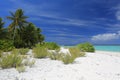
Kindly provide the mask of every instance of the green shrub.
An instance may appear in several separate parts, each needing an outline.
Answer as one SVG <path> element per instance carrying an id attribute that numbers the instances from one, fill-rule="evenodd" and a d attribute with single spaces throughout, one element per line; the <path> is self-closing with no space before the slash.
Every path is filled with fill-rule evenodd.
<path id="1" fill-rule="evenodd" d="M 68 54 L 67 54 L 63 56 L 62 59 L 62 60 L 64 64 L 68 64 L 73 63 L 76 58 Z"/>
<path id="2" fill-rule="evenodd" d="M 81 51 L 90 52 L 95 52 L 95 49 L 93 45 L 87 42 L 86 43 L 78 44 L 77 46 Z"/>
<path id="3" fill-rule="evenodd" d="M 76 57 L 74 58 L 79 57 L 81 57 L 85 55 L 85 53 L 84 52 L 80 52 L 80 50 L 78 48 L 74 47 L 70 48 L 69 49 L 71 56 Z"/>
<path id="4" fill-rule="evenodd" d="M 48 52 L 46 48 L 42 47 L 35 47 L 37 48 L 33 48 L 33 54 L 35 58 L 45 58 L 48 54 Z"/>
<path id="5" fill-rule="evenodd" d="M 29 50 L 28 48 L 21 48 L 20 50 L 19 48 L 19 52 L 21 55 L 25 55 Z"/>
<path id="6" fill-rule="evenodd" d="M 25 66 L 17 66 L 16 69 L 19 73 L 24 72 L 25 72 L 26 68 Z"/>
<path id="7" fill-rule="evenodd" d="M 2 55 L 3 51 L 0 50 L 0 58 Z"/>
<path id="8" fill-rule="evenodd" d="M 21 65 L 23 60 L 20 56 L 21 55 L 15 54 L 8 54 L 6 55 L 1 57 L 0 64 L 1 67 L 3 68 L 7 68 L 19 66 Z"/>
<path id="9" fill-rule="evenodd" d="M 8 40 L 0 40 L 0 50 L 1 50 L 5 52 L 10 51 L 15 48 L 14 47 L 14 46 L 12 41 Z"/>
<path id="10" fill-rule="evenodd" d="M 37 44 L 36 47 L 44 47 L 50 50 L 59 50 L 60 48 L 60 46 L 54 42 L 47 42 L 43 44 Z"/>

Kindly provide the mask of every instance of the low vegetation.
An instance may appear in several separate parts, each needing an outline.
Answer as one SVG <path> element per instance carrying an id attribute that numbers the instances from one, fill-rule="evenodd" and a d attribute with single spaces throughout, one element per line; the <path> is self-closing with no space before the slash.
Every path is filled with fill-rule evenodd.
<path id="1" fill-rule="evenodd" d="M 77 45 L 77 46 L 81 51 L 90 52 L 95 52 L 95 49 L 93 45 L 92 44 L 87 42 L 88 43 L 82 43 Z"/>
<path id="2" fill-rule="evenodd" d="M 12 41 L 8 40 L 0 40 L 0 50 L 1 50 L 5 52 L 12 51 L 10 50 L 14 49 L 14 46 Z"/>
<path id="3" fill-rule="evenodd" d="M 2 55 L 3 53 L 4 52 L 0 50 L 0 58 Z"/>
<path id="4" fill-rule="evenodd" d="M 29 60 L 28 66 L 31 67 L 35 64 L 35 60 L 34 59 L 30 61 Z"/>
<path id="5" fill-rule="evenodd" d="M 85 53 L 80 51 L 81 50 L 75 47 L 71 47 L 73 48 L 69 48 L 69 49 L 71 56 L 76 57 L 74 58 L 85 56 Z"/>
<path id="6" fill-rule="evenodd" d="M 64 53 L 49 53 L 48 56 L 51 60 L 61 60 L 64 55 L 62 54 Z"/>
<path id="7" fill-rule="evenodd" d="M 19 48 L 19 53 L 22 55 L 26 55 L 26 53 L 30 50 L 27 48 L 21 48 L 20 50 Z"/>
<path id="8" fill-rule="evenodd" d="M 22 64 L 23 59 L 21 58 L 19 54 L 15 53 L 17 54 L 7 54 L 1 57 L 0 64 L 0 68 L 1 66 L 4 70 L 4 68 L 9 68 L 19 66 L 23 65 Z"/>
<path id="9" fill-rule="evenodd" d="M 73 63 L 76 58 L 68 54 L 67 54 L 63 56 L 61 60 L 62 60 L 64 64 L 68 64 Z"/>
<path id="10" fill-rule="evenodd" d="M 44 47 L 48 49 L 49 50 L 59 50 L 60 48 L 60 47 L 57 43 L 53 42 L 46 42 L 43 44 L 37 44 L 36 47 Z"/>
<path id="11" fill-rule="evenodd" d="M 13 49 L 11 52 L 11 54 L 18 54 L 19 56 L 20 52 L 19 54 L 19 49 Z"/>
<path id="12" fill-rule="evenodd" d="M 13 67 L 16 68 L 16 70 L 18 70 L 18 72 L 24 72 L 25 71 L 25 66 L 29 66 L 29 67 L 32 67 L 35 64 L 35 60 L 33 59 L 32 60 L 28 60 L 27 58 L 23 58 L 23 56 L 25 56 L 25 55 L 22 55 L 20 54 L 19 49 L 13 49 L 11 52 L 8 53 L 6 53 L 4 55 L 1 55 L 1 57 L 0 57 L 0 66 L 2 69 L 11 68 Z M 0 53 L 1 54 L 1 53 Z M 27 56 L 27 55 L 26 56 Z"/>
<path id="13" fill-rule="evenodd" d="M 17 66 L 16 69 L 19 73 L 24 72 L 25 72 L 26 68 L 25 66 Z"/>
<path id="14" fill-rule="evenodd" d="M 26 66 L 32 67 L 35 63 L 35 60 L 34 59 L 30 60 L 29 59 L 25 59 L 22 64 Z"/>
<path id="15" fill-rule="evenodd" d="M 47 49 L 43 47 L 36 47 L 34 48 L 33 49 L 33 54 L 35 58 L 43 58 L 47 57 L 48 53 Z"/>

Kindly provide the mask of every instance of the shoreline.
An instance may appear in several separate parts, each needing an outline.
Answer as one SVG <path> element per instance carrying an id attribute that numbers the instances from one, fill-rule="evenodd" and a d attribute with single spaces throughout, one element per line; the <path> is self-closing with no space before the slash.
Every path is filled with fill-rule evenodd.
<path id="1" fill-rule="evenodd" d="M 120 57 L 120 52 L 117 52 L 105 51 L 96 50 L 95 53 L 100 54 L 106 54 L 111 56 L 115 56 Z"/>

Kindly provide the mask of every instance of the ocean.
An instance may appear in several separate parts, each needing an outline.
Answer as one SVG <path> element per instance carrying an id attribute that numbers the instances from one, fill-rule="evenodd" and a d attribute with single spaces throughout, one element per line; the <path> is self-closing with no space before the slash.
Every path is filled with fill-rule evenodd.
<path id="1" fill-rule="evenodd" d="M 95 46 L 95 50 L 104 51 L 116 52 L 120 52 L 120 45 L 95 45 L 94 48 Z"/>
<path id="2" fill-rule="evenodd" d="M 116 52 L 120 52 L 120 45 L 94 45 L 95 49 L 95 50 L 104 51 Z M 75 47 L 73 46 L 62 46 L 67 48 L 71 47 Z"/>

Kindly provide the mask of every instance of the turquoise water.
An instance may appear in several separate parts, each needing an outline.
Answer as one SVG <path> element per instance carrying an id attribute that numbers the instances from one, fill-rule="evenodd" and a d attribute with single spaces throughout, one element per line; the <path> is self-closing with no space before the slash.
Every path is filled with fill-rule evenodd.
<path id="1" fill-rule="evenodd" d="M 101 45 L 97 46 L 94 46 L 96 50 L 105 51 L 120 52 L 120 44 L 119 46 L 117 45 L 118 46 L 113 45 L 115 46 L 111 45 Z"/>
<path id="2" fill-rule="evenodd" d="M 116 52 L 120 52 L 120 45 L 95 45 L 94 48 L 95 46 L 95 50 L 104 51 Z M 75 46 L 61 46 L 67 48 L 73 47 Z"/>

